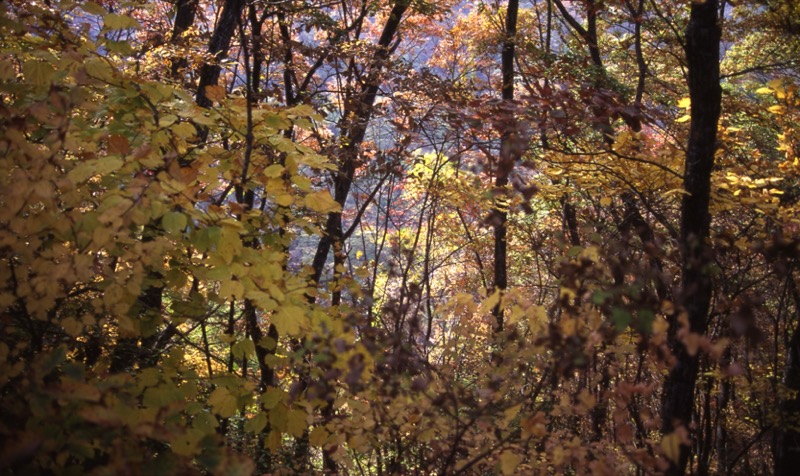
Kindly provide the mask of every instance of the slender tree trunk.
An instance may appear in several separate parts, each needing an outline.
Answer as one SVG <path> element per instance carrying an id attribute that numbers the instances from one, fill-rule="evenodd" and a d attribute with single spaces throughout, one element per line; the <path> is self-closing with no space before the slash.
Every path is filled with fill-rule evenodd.
<path id="1" fill-rule="evenodd" d="M 502 295 L 508 286 L 507 265 L 507 221 L 508 217 L 507 202 L 505 195 L 505 188 L 508 184 L 510 174 L 518 157 L 521 144 L 517 130 L 513 104 L 514 98 L 514 70 L 516 34 L 519 0 L 508 0 L 505 25 L 505 37 L 502 49 L 501 60 L 502 78 L 501 95 L 505 109 L 503 113 L 508 115 L 508 119 L 503 122 L 505 129 L 501 131 L 500 153 L 496 173 L 495 188 L 498 195 L 495 206 L 492 212 L 494 224 L 494 289 Z M 499 333 L 503 331 L 504 324 L 503 313 L 500 302 L 493 309 L 495 332 Z"/>
<path id="2" fill-rule="evenodd" d="M 395 39 L 402 17 L 409 5 L 408 0 L 400 0 L 395 3 L 379 39 L 376 52 L 369 67 L 367 80 L 356 98 L 345 107 L 341 127 L 342 133 L 339 148 L 336 152 L 339 160 L 339 167 L 334 179 L 334 199 L 343 208 L 349 195 L 358 161 L 359 150 L 364 138 L 373 111 L 373 107 L 381 81 L 381 75 L 387 65 L 391 52 L 391 44 Z M 325 227 L 325 232 L 318 245 L 312 264 L 312 280 L 319 285 L 332 245 L 343 241 L 343 234 L 341 213 L 329 213 Z"/>
<path id="3" fill-rule="evenodd" d="M 685 194 L 681 211 L 681 243 L 683 250 L 681 303 L 688 316 L 689 330 L 694 333 L 705 334 L 712 290 L 711 280 L 705 269 L 710 261 L 707 240 L 710 228 L 710 178 L 713 166 L 721 104 L 720 72 L 719 68 L 721 31 L 718 21 L 718 0 L 691 3 L 690 21 L 686 33 L 686 52 L 688 67 L 688 81 L 691 103 L 691 122 L 684 177 Z M 698 366 L 698 355 L 692 355 L 675 334 L 679 325 L 676 314 L 670 320 L 669 343 L 677 362 L 665 381 L 662 411 L 662 432 L 668 434 L 681 427 L 688 429 L 694 405 L 694 395 Z M 671 464 L 668 474 L 679 475 L 684 474 L 690 455 L 690 446 L 681 445 L 678 459 Z"/>

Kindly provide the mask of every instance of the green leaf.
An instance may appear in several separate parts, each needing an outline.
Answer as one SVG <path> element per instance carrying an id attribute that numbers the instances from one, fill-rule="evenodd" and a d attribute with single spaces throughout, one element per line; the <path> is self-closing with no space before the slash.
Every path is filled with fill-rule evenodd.
<path id="1" fill-rule="evenodd" d="M 195 415 L 192 422 L 193 427 L 205 433 L 210 433 L 214 431 L 219 425 L 218 421 L 214 415 L 206 411 L 202 411 Z"/>
<path id="2" fill-rule="evenodd" d="M 188 457 L 193 456 L 198 452 L 198 445 L 205 435 L 204 432 L 197 430 L 187 430 L 185 433 L 174 438 L 170 442 L 170 449 L 175 453 L 179 455 Z"/>
<path id="3" fill-rule="evenodd" d="M 269 113 L 264 115 L 264 124 L 269 127 L 276 129 L 283 130 L 287 129 L 291 126 L 291 122 L 286 118 L 279 114 Z"/>
<path id="4" fill-rule="evenodd" d="M 263 412 L 259 412 L 254 416 L 246 421 L 244 427 L 245 431 L 256 434 L 261 432 L 265 428 L 267 424 L 267 415 Z"/>
<path id="5" fill-rule="evenodd" d="M 89 77 L 101 80 L 108 81 L 112 80 L 114 76 L 114 71 L 107 61 L 101 58 L 96 58 L 89 58 L 84 62 L 84 66 L 86 73 Z"/>
<path id="6" fill-rule="evenodd" d="M 652 330 L 653 322 L 655 319 L 655 315 L 653 311 L 644 309 L 638 311 L 638 326 L 640 331 L 648 335 Z"/>
<path id="7" fill-rule="evenodd" d="M 162 219 L 162 226 L 167 233 L 173 235 L 178 235 L 187 227 L 187 218 L 185 214 L 178 212 L 166 212 Z"/>
<path id="8" fill-rule="evenodd" d="M 237 341 L 234 345 L 231 350 L 235 358 L 239 359 L 252 356 L 255 352 L 255 347 L 252 340 L 248 339 Z"/>
<path id="9" fill-rule="evenodd" d="M 626 310 L 619 308 L 614 308 L 612 311 L 612 320 L 615 326 L 618 331 L 622 331 L 630 324 L 632 317 L 630 313 Z"/>
<path id="10" fill-rule="evenodd" d="M 607 299 L 613 296 L 612 292 L 604 291 L 597 291 L 592 294 L 592 303 L 596 305 L 602 305 L 605 301 Z"/>

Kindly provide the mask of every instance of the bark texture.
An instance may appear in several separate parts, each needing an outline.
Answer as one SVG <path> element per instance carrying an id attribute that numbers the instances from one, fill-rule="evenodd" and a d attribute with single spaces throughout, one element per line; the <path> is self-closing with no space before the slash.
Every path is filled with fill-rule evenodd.
<path id="1" fill-rule="evenodd" d="M 711 280 L 706 268 L 710 262 L 710 250 L 707 243 L 710 227 L 710 178 L 713 167 L 717 138 L 717 128 L 721 107 L 720 69 L 720 31 L 717 0 L 707 0 L 703 3 L 693 2 L 686 34 L 686 54 L 688 70 L 688 81 L 691 103 L 691 122 L 684 176 L 685 195 L 682 203 L 680 240 L 683 250 L 681 304 L 688 318 L 689 331 L 703 335 L 707 331 L 709 307 L 712 293 Z M 665 383 L 662 413 L 662 430 L 666 435 L 681 427 L 688 428 L 694 407 L 694 394 L 698 368 L 698 356 L 690 353 L 677 334 L 679 326 L 678 315 L 671 317 L 669 341 L 676 362 Z M 684 474 L 690 455 L 690 446 L 681 444 L 679 456 L 667 473 L 675 475 Z"/>

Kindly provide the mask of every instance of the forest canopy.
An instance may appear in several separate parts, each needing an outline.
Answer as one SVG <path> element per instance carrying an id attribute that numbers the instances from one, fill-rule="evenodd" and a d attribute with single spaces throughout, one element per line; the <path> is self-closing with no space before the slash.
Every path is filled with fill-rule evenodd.
<path id="1" fill-rule="evenodd" d="M 792 474 L 800 464 L 800 179 L 800 3 L 796 0 L 302 0 L 133 1 L 10 0 L 0 3 L 0 475 L 222 474 L 485 475 L 544 474 Z"/>

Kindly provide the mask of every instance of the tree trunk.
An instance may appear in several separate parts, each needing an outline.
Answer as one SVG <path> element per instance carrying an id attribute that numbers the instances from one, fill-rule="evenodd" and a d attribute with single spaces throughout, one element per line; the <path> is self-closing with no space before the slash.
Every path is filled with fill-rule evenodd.
<path id="1" fill-rule="evenodd" d="M 701 334 L 705 333 L 712 290 L 711 279 L 704 268 L 710 263 L 708 240 L 710 225 L 709 203 L 710 199 L 710 178 L 714 162 L 718 121 L 721 107 L 721 95 L 719 62 L 720 58 L 720 27 L 718 23 L 718 0 L 707 0 L 702 3 L 692 2 L 690 20 L 686 33 L 686 51 L 688 67 L 688 81 L 691 103 L 691 122 L 684 177 L 685 192 L 681 212 L 681 243 L 683 250 L 681 303 L 688 316 L 690 332 Z M 668 434 L 681 427 L 688 429 L 694 405 L 693 399 L 698 368 L 698 356 L 690 354 L 684 344 L 676 336 L 678 324 L 677 314 L 670 318 L 669 343 L 677 361 L 665 382 L 662 411 L 662 432 Z M 683 475 L 689 460 L 690 446 L 681 445 L 679 456 L 671 465 L 668 474 Z"/>
<path id="2" fill-rule="evenodd" d="M 356 98 L 346 105 L 340 126 L 342 131 L 340 142 L 341 146 L 337 152 L 339 163 L 338 173 L 334 176 L 334 200 L 343 208 L 349 195 L 358 161 L 359 150 L 373 111 L 373 106 L 381 82 L 380 77 L 387 64 L 391 51 L 391 44 L 394 40 L 402 17 L 409 5 L 408 0 L 400 0 L 395 3 L 385 25 L 378 43 L 378 48 L 369 67 L 367 80 Z M 329 213 L 323 236 L 318 244 L 312 264 L 312 279 L 318 286 L 332 246 L 343 241 L 343 234 L 341 213 Z"/>
<path id="3" fill-rule="evenodd" d="M 492 212 L 494 224 L 494 290 L 502 294 L 507 289 L 507 224 L 508 212 L 505 197 L 505 188 L 508 184 L 510 174 L 519 155 L 520 139 L 516 130 L 515 112 L 513 107 L 514 93 L 514 68 L 517 21 L 519 5 L 519 0 L 508 0 L 505 25 L 506 29 L 501 58 L 502 79 L 501 94 L 505 109 L 502 113 L 509 115 L 507 121 L 502 121 L 505 130 L 501 130 L 500 154 L 496 172 L 495 188 L 498 195 L 496 199 L 496 205 Z M 499 333 L 503 331 L 504 324 L 501 303 L 498 303 L 493 309 L 495 332 Z"/>
<path id="4" fill-rule="evenodd" d="M 193 26 L 195 20 L 198 0 L 178 0 L 176 3 L 176 12 L 174 20 L 173 28 L 170 39 L 170 43 L 177 44 L 180 42 L 181 35 Z M 172 60 L 171 73 L 172 78 L 178 78 L 182 69 L 186 67 L 188 62 L 184 56 L 179 56 Z"/>
<path id="5" fill-rule="evenodd" d="M 201 69 L 196 96 L 196 102 L 200 107 L 211 107 L 211 101 L 206 97 L 205 87 L 218 84 L 221 68 L 217 61 L 227 56 L 231 42 L 245 5 L 245 0 L 225 0 L 218 22 L 210 39 L 208 52 L 214 57 L 212 61 L 203 65 Z"/>
<path id="6" fill-rule="evenodd" d="M 783 422 L 776 433 L 774 453 L 775 462 L 774 475 L 779 476 L 793 475 L 800 466 L 800 433 L 795 422 L 800 414 L 800 319 L 792 333 L 786 352 L 787 356 L 784 370 L 783 383 L 785 387 L 796 392 L 794 396 L 781 401 L 780 406 L 781 421 Z M 793 267 L 789 266 L 788 286 L 795 304 L 796 313 L 800 313 L 797 309 L 800 305 L 800 293 L 792 275 Z"/>

